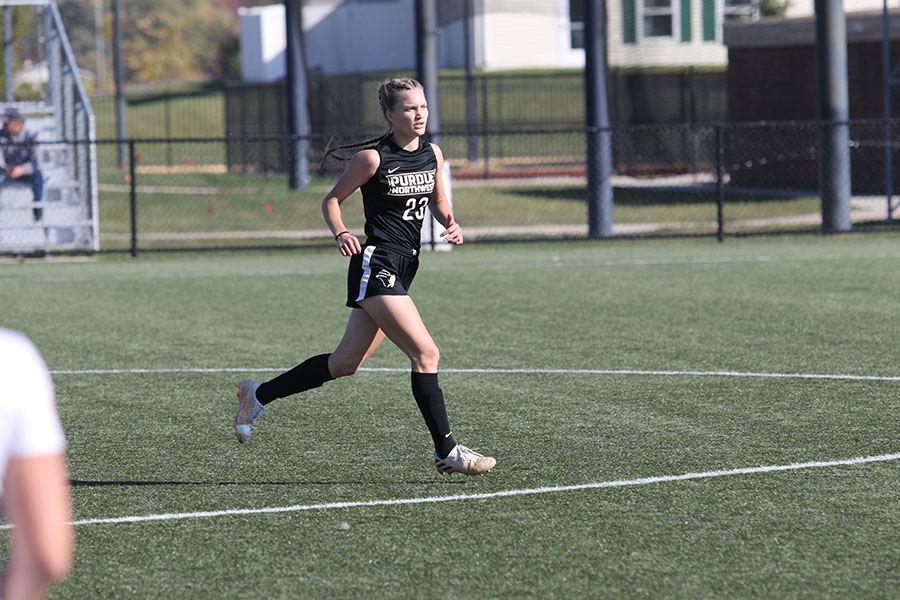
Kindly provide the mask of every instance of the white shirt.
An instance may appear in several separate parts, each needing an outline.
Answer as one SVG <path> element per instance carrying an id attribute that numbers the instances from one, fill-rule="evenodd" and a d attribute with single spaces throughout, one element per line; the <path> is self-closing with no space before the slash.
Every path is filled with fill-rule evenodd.
<path id="1" fill-rule="evenodd" d="M 23 334 L 0 328 L 0 499 L 7 465 L 11 458 L 43 456 L 62 453 L 65 448 L 65 439 L 56 408 L 53 384 L 45 363 L 35 346 Z"/>

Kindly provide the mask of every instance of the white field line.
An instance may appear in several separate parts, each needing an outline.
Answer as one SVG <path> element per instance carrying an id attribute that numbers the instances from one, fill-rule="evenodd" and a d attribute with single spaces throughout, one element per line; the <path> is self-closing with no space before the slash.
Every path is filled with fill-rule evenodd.
<path id="1" fill-rule="evenodd" d="M 495 492 L 456 495 L 358 501 L 332 502 L 314 504 L 225 510 L 154 514 L 106 518 L 97 518 L 72 521 L 73 525 L 79 526 L 101 524 L 116 524 L 203 518 L 296 512 L 316 510 L 341 509 L 365 507 L 409 505 L 472 500 L 481 500 L 519 496 L 636 486 L 733 476 L 844 466 L 900 460 L 900 453 L 882 455 L 827 461 L 814 461 L 781 465 L 771 465 L 699 472 L 691 472 L 682 474 L 568 485 L 506 490 Z M 11 525 L 0 525 L 0 530 L 9 529 Z"/>
<path id="2" fill-rule="evenodd" d="M 441 369 L 442 373 L 503 374 L 547 374 L 669 376 L 734 377 L 762 378 L 840 380 L 861 381 L 900 381 L 900 376 L 855 375 L 851 374 L 743 372 L 738 371 L 662 370 L 610 369 L 562 369 L 449 368 Z M 153 368 L 52 370 L 50 375 L 97 375 L 191 373 L 192 374 L 285 372 L 291 367 L 223 367 L 221 368 Z M 374 373 L 383 373 L 408 372 L 410 368 L 384 367 L 362 367 L 360 371 Z"/>

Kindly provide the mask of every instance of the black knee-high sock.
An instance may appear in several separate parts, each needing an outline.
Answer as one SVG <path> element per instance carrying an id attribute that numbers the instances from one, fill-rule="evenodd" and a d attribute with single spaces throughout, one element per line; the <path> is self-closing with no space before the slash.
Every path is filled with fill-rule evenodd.
<path id="1" fill-rule="evenodd" d="M 438 384 L 438 373 L 425 373 L 411 372 L 412 392 L 432 437 L 437 455 L 441 458 L 445 458 L 456 444 L 452 436 L 442 391 Z"/>
<path id="2" fill-rule="evenodd" d="M 276 399 L 319 387 L 325 383 L 334 379 L 328 368 L 328 359 L 331 354 L 321 354 L 310 358 L 299 365 L 267 382 L 261 384 L 256 391 L 256 396 L 260 403 L 264 405 L 269 403 Z"/>

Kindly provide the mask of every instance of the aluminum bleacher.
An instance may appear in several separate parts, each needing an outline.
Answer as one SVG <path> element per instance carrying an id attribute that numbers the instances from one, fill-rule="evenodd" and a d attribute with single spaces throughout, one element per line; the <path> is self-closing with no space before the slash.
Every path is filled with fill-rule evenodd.
<path id="1" fill-rule="evenodd" d="M 12 85 L 7 85 L 5 101 L 0 101 L 0 112 L 9 107 L 15 107 L 25 119 L 25 128 L 37 133 L 36 152 L 44 180 L 43 204 L 33 202 L 30 185 L 8 180 L 0 189 L 0 254 L 49 254 L 54 251 L 99 251 L 99 232 L 94 115 L 81 81 L 56 3 L 52 0 L 0 0 L 4 20 L 11 18 L 11 6 L 27 6 L 34 10 L 47 68 L 47 77 L 40 90 L 41 99 L 24 101 L 16 99 Z M 15 71 L 15 58 L 11 52 L 4 55 L 6 72 Z M 42 219 L 35 220 L 33 208 L 42 207 Z M 13 48 L 12 40 L 7 39 L 4 48 Z"/>

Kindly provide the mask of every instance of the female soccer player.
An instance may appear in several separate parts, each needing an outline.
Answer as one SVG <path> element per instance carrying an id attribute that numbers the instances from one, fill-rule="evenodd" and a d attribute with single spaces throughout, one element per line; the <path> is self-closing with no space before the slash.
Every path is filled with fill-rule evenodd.
<path id="1" fill-rule="evenodd" d="M 463 232 L 453 217 L 442 181 L 443 155 L 438 145 L 423 142 L 428 112 L 423 86 L 412 78 L 395 78 L 384 81 L 379 90 L 380 107 L 391 128 L 371 146 L 356 153 L 322 204 L 323 214 L 342 256 L 350 257 L 347 306 L 352 309 L 343 338 L 333 353 L 314 356 L 292 369 L 263 384 L 249 379 L 239 382 L 239 407 L 233 424 L 241 444 L 250 437 L 250 429 L 268 402 L 320 386 L 333 379 L 354 374 L 387 336 L 410 358 L 412 392 L 433 439 L 435 467 L 441 473 L 485 474 L 497 461 L 454 442 L 438 380 L 439 351 L 408 292 L 418 267 L 421 227 L 428 207 L 446 229 L 441 235 L 449 244 L 463 244 Z M 362 191 L 365 219 L 366 244 L 346 229 L 342 220 L 340 204 L 358 188 Z"/>

